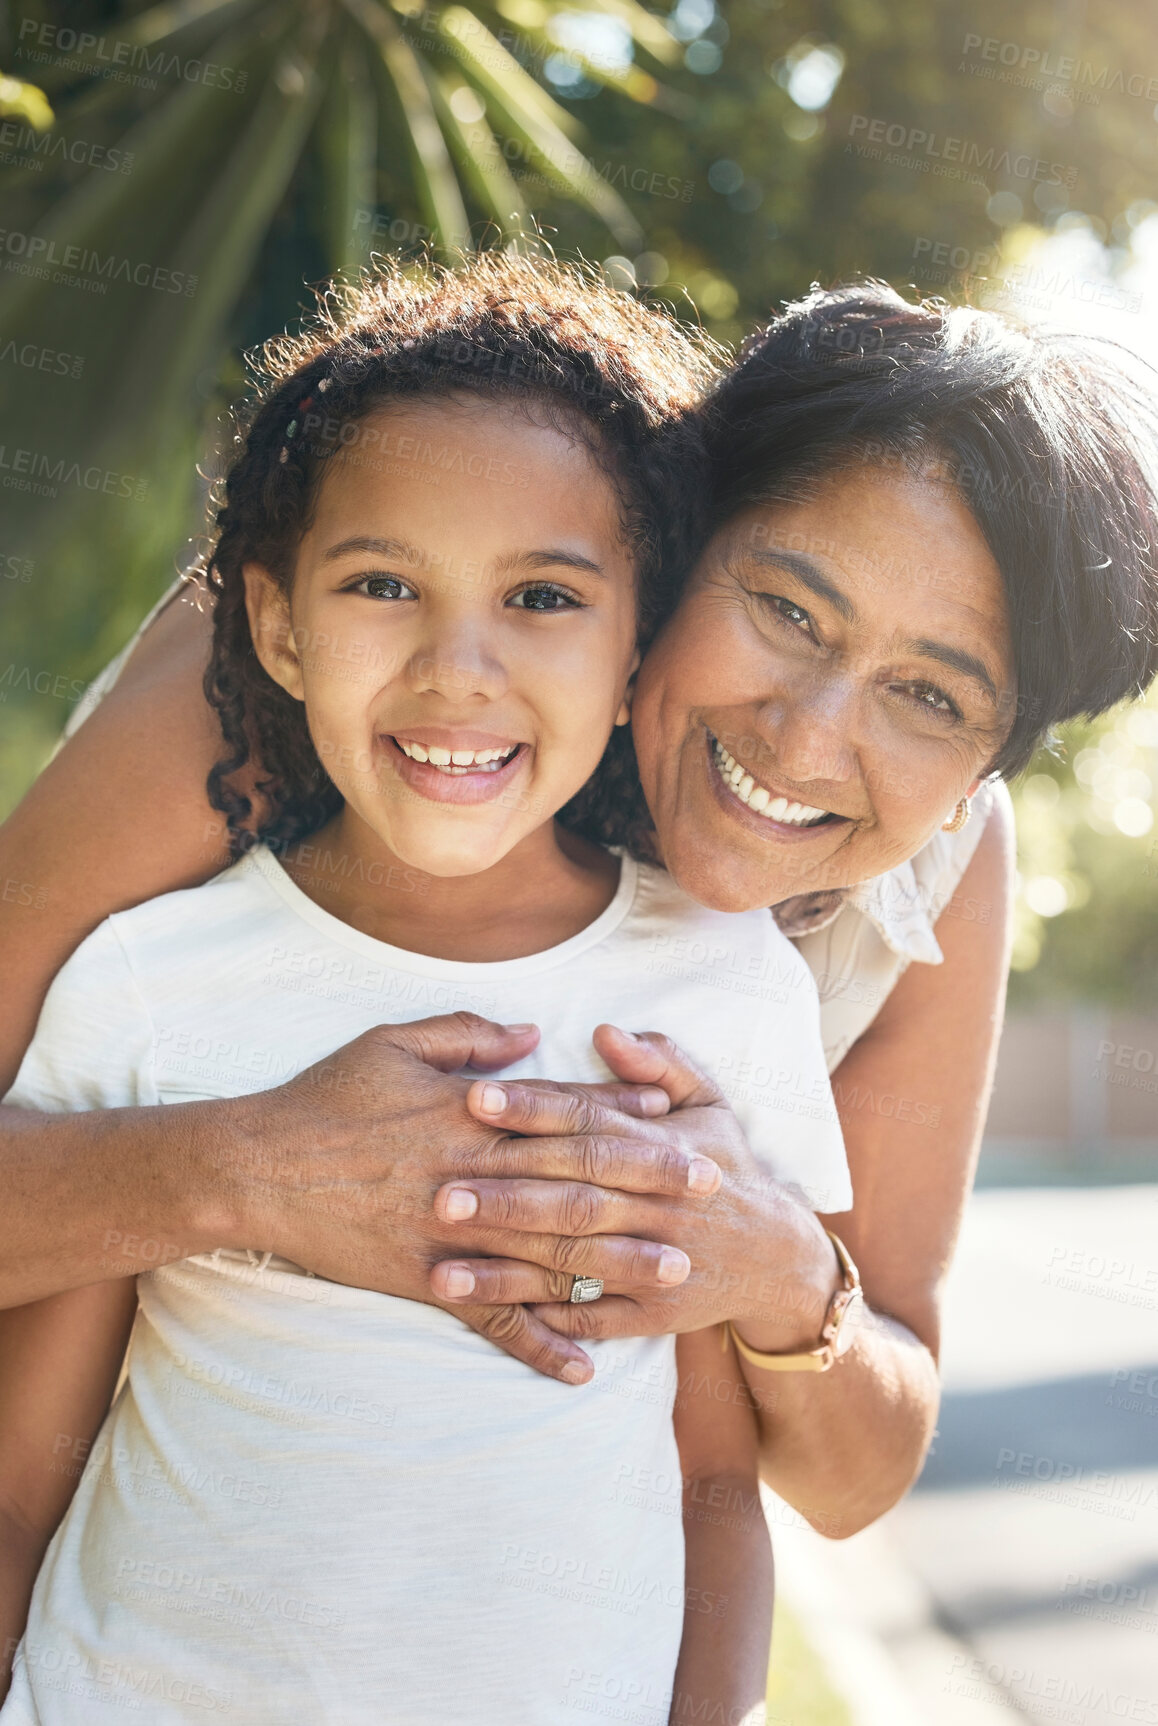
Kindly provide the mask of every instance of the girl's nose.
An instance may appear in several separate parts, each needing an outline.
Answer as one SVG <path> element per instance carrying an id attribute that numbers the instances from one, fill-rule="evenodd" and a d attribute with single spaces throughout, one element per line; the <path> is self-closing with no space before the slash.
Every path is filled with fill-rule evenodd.
<path id="1" fill-rule="evenodd" d="M 412 689 L 418 693 L 435 693 L 452 703 L 477 699 L 496 700 L 506 691 L 509 681 L 505 667 L 483 630 L 459 629 L 432 634 L 411 657 L 408 666 L 408 676 Z"/>

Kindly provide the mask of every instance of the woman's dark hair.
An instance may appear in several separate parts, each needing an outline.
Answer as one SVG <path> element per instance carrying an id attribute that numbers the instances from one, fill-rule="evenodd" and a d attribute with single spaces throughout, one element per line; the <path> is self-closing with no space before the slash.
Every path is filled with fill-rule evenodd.
<path id="1" fill-rule="evenodd" d="M 1158 445 L 1154 399 L 1110 356 L 1110 345 L 1078 337 L 1023 331 L 996 313 L 930 301 L 915 305 L 884 284 L 870 281 L 813 292 L 743 344 L 737 365 L 722 379 L 709 404 L 714 529 L 748 505 L 798 497 L 810 482 L 859 462 L 947 475 L 971 511 L 1000 569 L 1007 593 L 1017 685 L 1009 732 L 990 770 L 1009 776 L 1023 769 L 1052 726 L 1079 715 L 1094 716 L 1126 697 L 1141 695 L 1158 670 L 1158 513 L 1153 462 Z"/>
<path id="2" fill-rule="evenodd" d="M 474 395 L 517 406 L 537 420 L 581 438 L 617 488 L 624 540 L 636 565 L 638 633 L 644 646 L 668 607 L 674 571 L 683 571 L 702 525 L 696 514 L 707 494 L 698 407 L 717 370 L 714 345 L 660 311 L 611 288 L 595 269 L 487 252 L 457 267 L 381 265 L 352 282 L 321 290 L 316 314 L 300 334 L 271 339 L 257 357 L 255 397 L 238 418 L 233 456 L 222 483 L 207 571 L 215 606 L 214 641 L 204 687 L 221 725 L 226 751 L 209 774 L 209 799 L 226 817 L 234 856 L 256 840 L 282 847 L 325 824 L 342 803 L 313 746 L 302 706 L 267 675 L 254 652 L 245 604 L 243 567 L 258 562 L 287 592 L 329 458 L 344 450 L 361 460 L 365 419 L 391 402 Z M 643 846 L 647 823 L 627 728 L 618 728 L 593 779 L 561 814 L 568 825 L 595 838 Z M 237 778 L 256 759 L 258 808 Z"/>

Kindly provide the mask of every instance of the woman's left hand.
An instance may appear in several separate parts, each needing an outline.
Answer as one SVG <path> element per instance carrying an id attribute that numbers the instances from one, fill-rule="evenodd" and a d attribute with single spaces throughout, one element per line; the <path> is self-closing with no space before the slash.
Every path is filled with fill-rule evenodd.
<path id="1" fill-rule="evenodd" d="M 670 1114 L 642 1121 L 547 1081 L 481 1081 L 472 1086 L 467 1104 L 477 1119 L 513 1134 L 504 1149 L 525 1157 L 525 1177 L 457 1179 L 439 1189 L 433 1202 L 441 1222 L 469 1221 L 477 1241 L 479 1225 L 495 1227 L 495 1253 L 511 1251 L 510 1230 L 539 1237 L 535 1250 L 552 1268 L 504 1256 L 442 1260 L 431 1270 L 431 1290 L 441 1302 L 477 1305 L 527 1303 L 557 1331 L 580 1340 L 698 1330 L 730 1317 L 753 1347 L 784 1353 L 815 1346 L 836 1281 L 833 1251 L 813 1213 L 761 1170 L 723 1093 L 668 1038 L 656 1033 L 630 1034 L 602 1025 L 593 1038 L 600 1055 L 621 1080 L 662 1086 L 671 1100 Z M 598 1301 L 573 1305 L 560 1299 L 575 1273 L 591 1260 L 592 1236 L 662 1241 L 686 1252 L 692 1273 L 675 1287 L 603 1295 Z M 707 1197 L 637 1193 L 597 1183 L 607 1163 L 614 1164 L 615 1141 L 641 1141 L 711 1158 L 724 1173 L 719 1187 Z M 584 1180 L 536 1179 L 547 1139 L 556 1156 L 566 1140 Z M 452 1294 L 452 1274 L 467 1272 L 475 1281 L 463 1294 Z"/>

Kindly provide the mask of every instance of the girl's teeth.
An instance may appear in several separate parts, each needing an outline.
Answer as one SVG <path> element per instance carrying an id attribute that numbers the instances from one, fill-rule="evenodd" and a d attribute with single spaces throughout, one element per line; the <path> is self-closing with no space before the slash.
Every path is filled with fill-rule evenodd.
<path id="1" fill-rule="evenodd" d="M 723 779 L 746 806 L 769 819 L 786 824 L 807 825 L 818 821 L 827 815 L 827 811 L 772 795 L 767 789 L 759 785 L 731 755 L 718 740 L 714 740 L 715 760 Z"/>
<path id="2" fill-rule="evenodd" d="M 402 751 L 411 759 L 429 764 L 452 773 L 473 768 L 485 767 L 495 771 L 495 764 L 505 764 L 518 749 L 517 743 L 507 749 L 459 750 L 452 751 L 440 746 L 425 746 L 415 742 L 405 742 L 395 739 Z"/>

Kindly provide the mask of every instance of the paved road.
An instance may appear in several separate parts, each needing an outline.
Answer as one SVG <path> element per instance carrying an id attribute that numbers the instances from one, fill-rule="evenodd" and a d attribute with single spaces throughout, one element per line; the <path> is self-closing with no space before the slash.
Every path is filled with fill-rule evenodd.
<path id="1" fill-rule="evenodd" d="M 838 1630 L 828 1656 L 855 1669 L 867 1637 L 876 1643 L 865 1676 L 854 1670 L 858 1726 L 892 1718 L 897 1726 L 990 1726 L 1018 1720 L 1038 1726 L 1110 1726 L 1117 1721 L 1158 1723 L 1158 1186 L 982 1192 L 972 1202 L 949 1292 L 944 1359 L 945 1399 L 934 1448 L 916 1492 L 874 1530 L 834 1548 L 787 1530 L 781 1544 L 785 1593 L 799 1588 L 814 1625 L 838 1598 L 848 1636 L 843 1654 Z M 874 1666 L 884 1686 L 879 1705 L 865 1699 Z"/>

